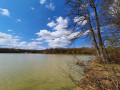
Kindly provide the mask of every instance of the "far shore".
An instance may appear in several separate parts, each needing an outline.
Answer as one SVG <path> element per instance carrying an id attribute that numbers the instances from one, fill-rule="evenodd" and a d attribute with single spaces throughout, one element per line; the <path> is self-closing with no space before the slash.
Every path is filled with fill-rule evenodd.
<path id="1" fill-rule="evenodd" d="M 73 55 L 77 56 L 81 55 L 79 56 L 94 56 L 94 55 L 82 54 L 66 54 L 62 53 L 64 54 L 57 54 L 59 53 L 55 54 L 51 53 L 53 54 L 48 53 L 50 54 L 40 53 L 0 53 L 1 54 L 36 54 L 49 55 L 71 55 L 75 56 Z"/>

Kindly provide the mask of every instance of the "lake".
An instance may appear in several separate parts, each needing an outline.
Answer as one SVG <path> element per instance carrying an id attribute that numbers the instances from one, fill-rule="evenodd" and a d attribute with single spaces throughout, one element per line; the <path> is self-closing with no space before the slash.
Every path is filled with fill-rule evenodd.
<path id="1" fill-rule="evenodd" d="M 75 87 L 74 83 L 70 80 L 66 73 L 71 73 L 70 67 L 79 68 L 74 64 L 75 60 L 74 55 L 61 55 L 37 54 L 0 54 L 0 90 L 73 90 Z M 81 60 L 82 60 L 86 61 L 91 59 L 91 56 L 83 56 L 77 55 L 75 56 Z"/>

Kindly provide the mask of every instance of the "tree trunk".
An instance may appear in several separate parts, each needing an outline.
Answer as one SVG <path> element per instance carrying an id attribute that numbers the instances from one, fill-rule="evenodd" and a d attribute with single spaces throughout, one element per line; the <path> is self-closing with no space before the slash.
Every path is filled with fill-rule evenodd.
<path id="1" fill-rule="evenodd" d="M 100 55 L 100 51 L 98 46 L 97 43 L 94 31 L 92 27 L 92 24 L 91 23 L 89 10 L 87 8 L 87 11 L 83 8 L 84 14 L 85 12 L 85 18 L 86 16 L 87 20 L 91 34 L 93 41 L 97 54 L 99 60 L 102 60 Z M 87 17 L 86 12 L 88 15 Z"/>
<path id="2" fill-rule="evenodd" d="M 108 62 L 108 56 L 105 49 L 102 39 L 100 29 L 100 25 L 97 12 L 96 7 L 93 2 L 93 7 L 95 14 L 95 16 L 97 24 L 97 29 L 98 33 L 97 34 L 99 42 L 100 51 L 100 55 L 102 59 L 103 62 Z"/>
<path id="3" fill-rule="evenodd" d="M 100 51 L 98 47 L 97 42 L 96 40 L 94 31 L 93 31 L 91 23 L 89 17 L 87 21 L 88 21 L 88 22 L 91 34 L 94 44 L 95 47 L 97 52 L 98 57 L 101 61 L 100 55 Z"/>

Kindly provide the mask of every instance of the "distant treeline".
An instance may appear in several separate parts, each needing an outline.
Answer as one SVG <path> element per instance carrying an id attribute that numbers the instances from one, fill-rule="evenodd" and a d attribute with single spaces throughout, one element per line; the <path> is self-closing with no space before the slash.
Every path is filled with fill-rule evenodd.
<path id="1" fill-rule="evenodd" d="M 0 53 L 35 53 L 48 54 L 86 54 L 91 55 L 95 53 L 95 49 L 93 48 L 84 47 L 80 48 L 54 48 L 42 50 L 31 50 L 17 49 L 12 49 L 4 48 L 0 48 Z"/>

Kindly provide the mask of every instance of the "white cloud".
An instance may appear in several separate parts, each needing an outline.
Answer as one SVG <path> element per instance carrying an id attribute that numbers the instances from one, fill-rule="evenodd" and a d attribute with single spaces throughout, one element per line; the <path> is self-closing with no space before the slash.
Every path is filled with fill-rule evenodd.
<path id="1" fill-rule="evenodd" d="M 68 19 L 66 19 L 68 18 L 64 19 L 61 17 L 60 17 L 56 19 L 57 23 L 57 24 L 54 28 L 54 29 L 59 31 L 60 30 L 66 30 L 66 29 L 68 26 Z"/>
<path id="2" fill-rule="evenodd" d="M 0 36 L 3 38 L 0 38 L 0 47 L 7 47 L 12 48 L 12 45 L 14 47 L 19 43 L 17 42 L 21 39 L 17 38 L 14 38 L 13 35 L 0 32 Z"/>
<path id="3" fill-rule="evenodd" d="M 48 23 L 47 26 L 52 27 L 56 26 L 56 24 L 53 20 L 52 22 Z"/>
<path id="4" fill-rule="evenodd" d="M 4 9 L 0 8 L 0 14 L 4 15 L 5 16 L 10 16 L 10 14 L 8 10 L 9 9 Z"/>
<path id="5" fill-rule="evenodd" d="M 82 26 L 87 24 L 87 19 L 86 21 L 84 16 L 80 16 L 82 17 L 76 17 L 74 18 L 74 22 L 80 24 L 78 25 L 82 25 Z"/>
<path id="6" fill-rule="evenodd" d="M 31 11 L 32 10 L 36 9 L 34 7 L 30 7 Z"/>
<path id="7" fill-rule="evenodd" d="M 18 36 L 14 36 L 14 38 L 19 38 L 19 39 L 23 37 Z"/>
<path id="8" fill-rule="evenodd" d="M 59 38 L 55 38 L 54 40 L 50 40 L 46 41 L 50 43 L 48 43 L 50 47 L 54 47 L 54 48 L 58 47 L 62 47 L 66 46 L 70 43 L 69 39 L 66 38 L 66 37 L 63 37 Z"/>
<path id="9" fill-rule="evenodd" d="M 21 46 L 27 44 L 27 42 L 23 41 L 24 42 L 20 42 L 19 45 Z"/>
<path id="10" fill-rule="evenodd" d="M 21 37 L 17 36 L 13 36 L 13 35 L 0 32 L 0 37 L 1 35 L 0 42 L 0 47 L 3 48 L 13 48 L 26 49 L 43 49 L 45 48 L 39 45 L 43 43 L 38 41 L 37 43 L 36 41 L 28 42 L 22 41 L 21 43 L 20 39 L 21 41 Z"/>
<path id="11" fill-rule="evenodd" d="M 22 22 L 22 20 L 20 19 L 15 20 L 18 22 Z"/>
<path id="12" fill-rule="evenodd" d="M 76 38 L 77 35 L 79 37 L 80 32 L 73 32 L 72 34 L 70 30 L 67 30 L 69 20 L 67 19 L 69 18 L 65 18 L 65 20 L 63 17 L 59 17 L 55 20 L 57 21 L 52 21 L 47 24 L 48 27 L 52 28 L 52 31 L 45 30 L 41 30 L 37 33 L 36 33 L 38 36 L 39 37 L 35 39 L 38 41 L 43 41 L 43 40 L 48 43 L 49 46 L 53 48 L 62 47 L 64 47 L 70 44 L 72 39 Z M 81 35 L 87 35 L 89 32 L 89 30 L 88 30 Z M 81 24 L 83 25 L 87 24 L 85 23 Z"/>
<path id="13" fill-rule="evenodd" d="M 34 40 L 40 41 L 44 39 L 41 38 L 37 38 Z"/>
<path id="14" fill-rule="evenodd" d="M 56 20 L 56 22 L 53 22 L 53 21 L 47 24 L 51 29 L 52 27 L 52 32 L 51 32 L 47 30 L 40 30 L 40 32 L 36 33 L 39 37 L 35 40 L 41 41 L 39 40 L 45 40 L 45 42 L 47 42 L 50 47 L 54 48 L 59 47 L 63 47 L 69 44 L 70 44 L 70 40 L 73 39 L 77 34 L 78 36 L 78 32 L 77 32 L 70 34 L 70 30 L 69 32 L 66 28 L 68 25 L 68 19 L 67 18 L 63 19 L 62 17 L 58 17 Z M 68 35 L 69 34 L 71 35 Z"/>
<path id="15" fill-rule="evenodd" d="M 40 32 L 36 33 L 38 36 L 42 36 L 42 38 L 37 38 L 37 40 L 48 39 L 50 39 L 55 38 L 50 34 L 52 33 L 46 30 L 40 30 Z"/>
<path id="16" fill-rule="evenodd" d="M 90 32 L 90 30 L 88 30 L 84 32 L 83 35 L 88 35 Z"/>
<path id="17" fill-rule="evenodd" d="M 37 50 L 41 49 L 45 49 L 45 48 L 39 45 L 43 43 L 41 42 L 37 42 L 33 41 L 29 43 L 24 41 L 22 42 L 20 42 L 18 46 L 19 48 L 24 49 L 37 49 Z"/>
<path id="18" fill-rule="evenodd" d="M 44 4 L 46 1 L 47 0 L 40 0 L 40 4 Z"/>
<path id="19" fill-rule="evenodd" d="M 9 29 L 8 31 L 11 32 L 13 30 Z"/>
<path id="20" fill-rule="evenodd" d="M 50 5 L 46 5 L 46 9 L 47 8 L 53 11 L 55 10 L 55 7 L 53 3 L 48 4 Z"/>

